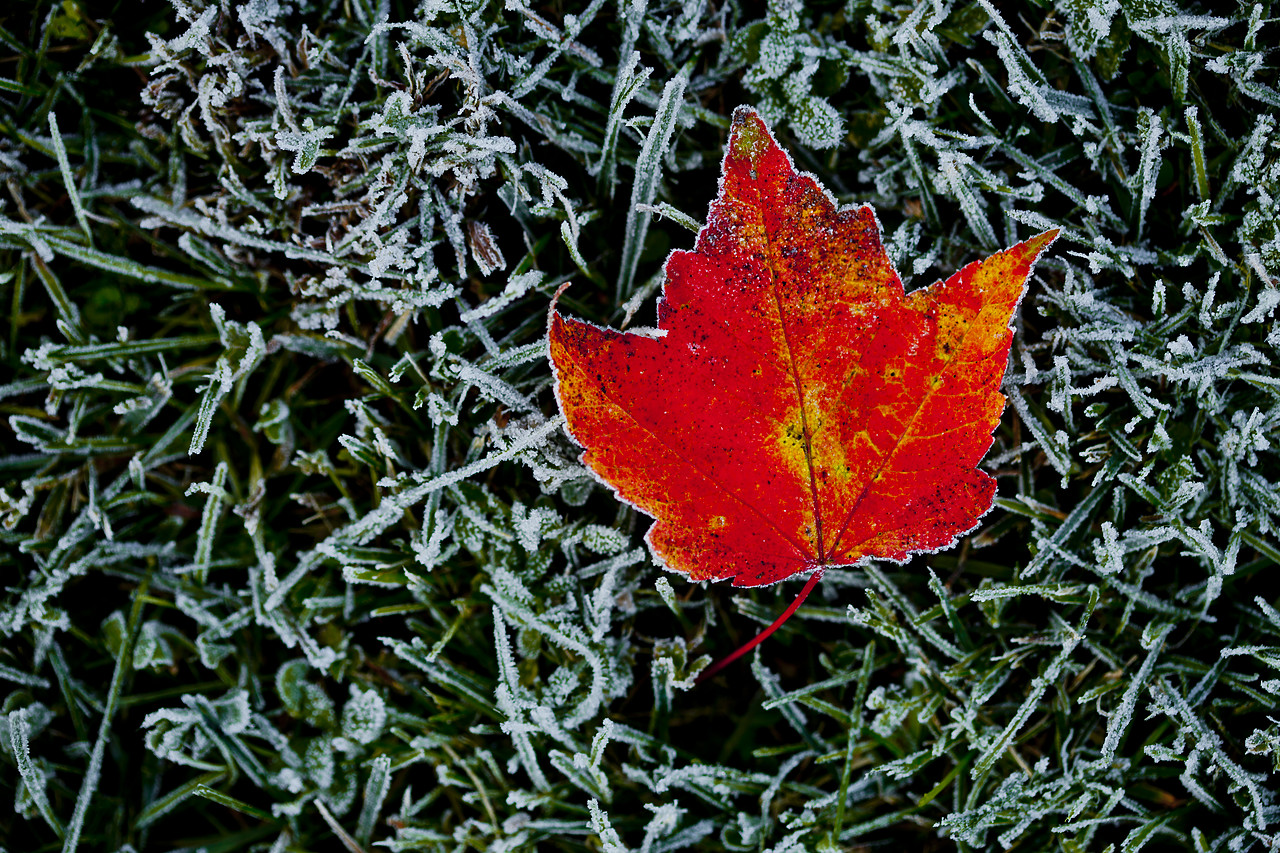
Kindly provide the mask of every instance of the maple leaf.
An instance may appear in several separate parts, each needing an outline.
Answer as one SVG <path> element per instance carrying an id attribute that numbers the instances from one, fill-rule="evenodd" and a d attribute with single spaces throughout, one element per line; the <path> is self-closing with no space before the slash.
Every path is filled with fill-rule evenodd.
<path id="1" fill-rule="evenodd" d="M 976 467 L 988 450 L 1006 399 L 999 392 L 1012 339 L 1010 320 L 1038 254 L 1058 235 L 1054 230 L 967 266 L 944 281 L 907 295 L 881 244 L 879 223 L 870 206 L 841 209 L 811 175 L 799 173 L 755 110 L 735 111 L 719 189 L 693 251 L 675 251 L 667 258 L 657 334 L 623 333 L 564 317 L 551 305 L 549 339 L 558 402 L 572 437 L 585 448 L 581 459 L 618 497 L 656 519 L 646 538 L 658 562 L 695 580 L 732 578 L 736 587 L 772 584 L 802 572 L 876 557 L 904 561 L 911 553 L 948 548 L 992 507 L 996 481 Z"/>

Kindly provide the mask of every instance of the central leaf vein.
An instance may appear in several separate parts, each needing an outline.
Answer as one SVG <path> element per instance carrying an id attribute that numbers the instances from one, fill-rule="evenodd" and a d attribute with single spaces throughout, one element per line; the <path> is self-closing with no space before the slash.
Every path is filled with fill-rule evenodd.
<path id="1" fill-rule="evenodd" d="M 774 254 L 769 251 L 772 241 L 763 215 L 764 203 L 759 203 L 753 207 L 758 213 L 759 226 L 764 235 L 766 266 L 770 276 L 770 289 L 775 302 L 790 372 L 793 380 L 800 414 L 804 453 L 809 476 L 816 540 L 816 557 L 819 565 L 826 564 L 826 552 L 823 539 L 823 530 L 812 447 L 812 438 L 806 410 L 806 404 L 801 376 L 787 325 L 779 283 L 779 275 L 774 263 Z M 756 191 L 759 196 L 761 191 L 756 187 Z"/>

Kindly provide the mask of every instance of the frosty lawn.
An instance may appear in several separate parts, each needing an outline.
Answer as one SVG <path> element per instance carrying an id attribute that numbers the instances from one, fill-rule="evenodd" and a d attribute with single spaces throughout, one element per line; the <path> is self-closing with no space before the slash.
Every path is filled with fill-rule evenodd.
<path id="1" fill-rule="evenodd" d="M 1 431 L 0 747 L 14 809 L 0 817 L 4 851 L 633 850 L 1268 850 L 1280 826 L 1280 599 L 1277 594 L 1280 211 L 1280 105 L 1270 4 L 1038 3 L 719 3 L 348 2 L 23 3 L 0 22 Z M 714 184 L 732 108 L 754 104 L 798 161 L 845 202 L 875 205 L 891 258 L 910 291 L 1042 230 L 1062 229 L 1017 314 L 1004 413 L 985 469 L 998 479 L 997 507 L 957 549 L 910 562 L 828 570 L 818 592 L 774 638 L 711 682 L 692 688 L 696 672 L 771 621 L 797 585 L 743 591 L 660 572 L 640 539 L 648 523 L 589 479 L 555 412 L 545 333 L 549 295 L 568 280 L 563 310 L 611 328 L 649 325 L 666 253 L 690 246 Z"/>

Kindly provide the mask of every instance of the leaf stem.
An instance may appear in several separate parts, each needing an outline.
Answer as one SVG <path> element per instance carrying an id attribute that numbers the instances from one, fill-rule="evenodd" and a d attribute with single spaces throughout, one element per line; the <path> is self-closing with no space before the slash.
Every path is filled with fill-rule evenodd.
<path id="1" fill-rule="evenodd" d="M 766 629 L 728 656 L 713 664 L 698 675 L 695 680 L 695 684 L 702 683 L 757 646 L 782 626 L 799 608 L 822 577 L 826 567 L 819 567 L 810 577 L 791 605 Z"/>

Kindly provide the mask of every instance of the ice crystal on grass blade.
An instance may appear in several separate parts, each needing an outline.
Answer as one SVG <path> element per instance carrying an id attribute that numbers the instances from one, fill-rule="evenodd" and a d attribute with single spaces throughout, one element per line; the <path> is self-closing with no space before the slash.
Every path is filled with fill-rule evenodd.
<path id="1" fill-rule="evenodd" d="M 735 61 L 744 65 L 743 84 L 757 97 L 757 106 L 764 120 L 771 125 L 787 122 L 803 145 L 818 149 L 835 148 L 844 134 L 844 119 L 827 98 L 845 85 L 854 52 L 838 41 L 805 28 L 802 21 L 804 6 L 797 0 L 771 0 L 767 17 L 738 32 L 728 47 Z"/>

